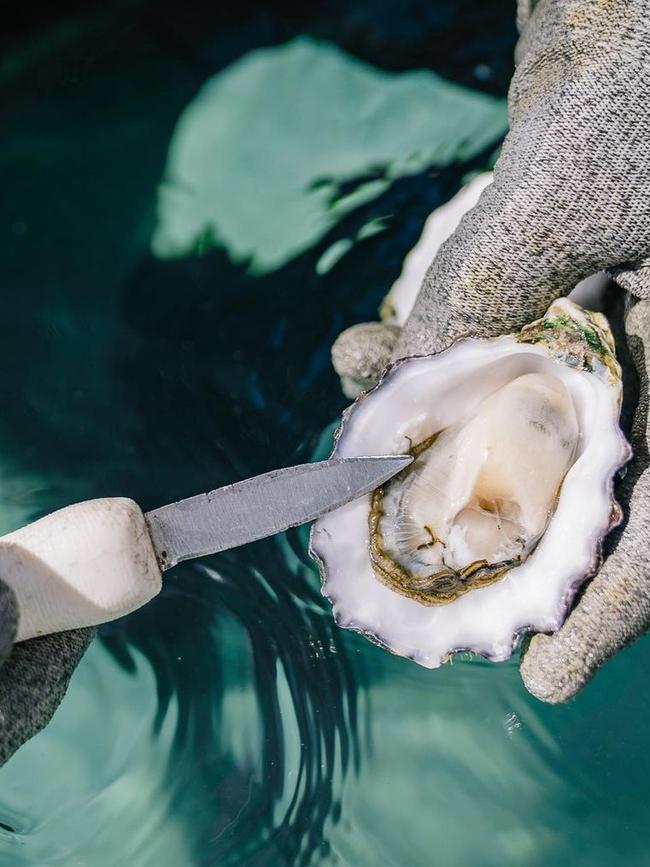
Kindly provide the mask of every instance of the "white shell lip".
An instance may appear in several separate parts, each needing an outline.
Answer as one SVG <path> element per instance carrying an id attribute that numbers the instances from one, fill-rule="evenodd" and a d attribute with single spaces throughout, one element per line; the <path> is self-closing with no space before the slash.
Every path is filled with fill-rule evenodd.
<path id="1" fill-rule="evenodd" d="M 585 433 L 581 453 L 568 473 L 549 529 L 529 563 L 556 576 L 547 587 L 538 575 L 537 586 L 527 575 L 532 571 L 528 561 L 494 585 L 473 591 L 447 605 L 427 607 L 394 591 L 376 579 L 369 559 L 367 522 L 369 495 L 321 518 L 311 528 L 310 553 L 320 568 L 323 595 L 330 600 L 337 625 L 356 631 L 383 648 L 430 668 L 439 667 L 453 652 L 470 651 L 496 662 L 510 658 L 523 632 L 552 632 L 560 627 L 578 590 L 600 567 L 604 538 L 622 519 L 622 511 L 614 496 L 614 476 L 633 454 L 618 424 L 622 394 L 621 381 L 606 380 L 586 371 L 573 369 L 552 358 L 544 346 L 518 342 L 514 336 L 486 339 L 462 338 L 441 354 L 400 359 L 387 368 L 378 384 L 344 411 L 332 455 L 338 457 L 375 453 L 399 453 L 395 440 L 400 428 L 394 421 L 401 408 L 394 406 L 387 424 L 371 425 L 382 403 L 386 412 L 398 381 L 401 396 L 419 366 L 438 366 L 438 396 L 444 392 L 445 375 L 448 393 L 453 390 L 454 382 L 475 370 L 496 369 L 498 362 L 510 363 L 517 356 L 524 370 L 541 366 L 549 368 L 566 383 L 571 380 L 570 394 L 581 403 L 582 424 L 595 424 L 600 435 Z M 341 544 L 333 538 L 342 526 L 359 537 L 355 544 Z M 572 496 L 585 500 L 585 508 L 571 516 Z M 469 368 L 455 378 L 451 369 L 462 358 Z M 403 630 L 391 628 L 391 621 L 402 619 L 411 626 Z M 549 536 L 553 524 L 575 532 Z M 521 603 L 523 578 L 531 599 Z M 364 435 L 363 427 L 383 432 L 373 438 Z M 559 545 L 557 557 L 549 557 L 553 544 Z M 472 608 L 481 622 L 472 625 Z M 509 611 L 509 594 L 515 601 L 514 611 Z M 435 638 L 442 631 L 448 634 L 448 640 Z M 495 597 L 488 605 L 483 602 L 487 594 Z M 598 398 L 588 406 L 589 393 Z M 364 589 L 374 600 L 363 600 Z M 336 549 L 345 549 L 341 562 Z M 545 549 L 542 564 L 537 552 Z"/>

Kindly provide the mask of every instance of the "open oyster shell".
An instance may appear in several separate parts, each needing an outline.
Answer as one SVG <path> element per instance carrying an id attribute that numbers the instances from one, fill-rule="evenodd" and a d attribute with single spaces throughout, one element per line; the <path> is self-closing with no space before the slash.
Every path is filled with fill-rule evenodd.
<path id="1" fill-rule="evenodd" d="M 620 520 L 621 512 L 613 496 L 614 475 L 632 454 L 618 424 L 623 386 L 607 320 L 564 299 L 554 302 L 544 318 L 525 327 L 519 334 L 491 339 L 463 339 L 438 355 L 404 359 L 391 366 L 375 388 L 359 397 L 344 414 L 333 454 L 338 457 L 412 452 L 414 464 L 382 488 L 319 519 L 312 528 L 311 551 L 321 569 L 324 594 L 331 600 L 338 625 L 359 631 L 378 644 L 433 669 L 457 650 L 472 650 L 496 661 L 510 657 L 519 633 L 530 630 L 549 632 L 561 626 L 576 590 L 598 568 L 603 537 Z"/>

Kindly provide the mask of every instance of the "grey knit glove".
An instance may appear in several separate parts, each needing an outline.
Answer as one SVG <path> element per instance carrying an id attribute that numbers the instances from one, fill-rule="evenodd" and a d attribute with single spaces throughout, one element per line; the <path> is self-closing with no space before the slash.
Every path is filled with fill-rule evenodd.
<path id="1" fill-rule="evenodd" d="M 19 614 L 14 593 L 4 582 L 0 581 L 0 765 L 5 763 L 18 748 L 47 724 L 64 696 L 71 676 L 94 635 L 95 629 L 74 630 L 32 639 L 14 645 Z"/>
<path id="2" fill-rule="evenodd" d="M 354 385 L 368 387 L 389 359 L 442 350 L 460 335 L 490 336 L 514 331 L 542 315 L 555 297 L 568 293 L 583 277 L 607 269 L 619 285 L 638 299 L 650 299 L 650 2 L 643 0 L 541 0 L 528 15 L 531 4 L 519 11 L 526 22 L 517 51 L 517 66 L 509 97 L 511 131 L 505 141 L 492 183 L 439 252 L 427 274 L 413 310 L 399 338 L 393 325 L 377 335 L 378 325 L 358 326 L 343 334 L 333 349 L 333 361 L 349 392 Z M 560 702 L 574 695 L 615 651 L 650 628 L 650 535 L 643 529 L 650 515 L 650 479 L 648 461 L 646 346 L 650 352 L 650 301 L 641 301 L 627 315 L 626 331 L 641 385 L 633 441 L 636 455 L 620 495 L 628 520 L 615 542 L 615 548 L 564 625 L 554 636 L 535 635 L 522 658 L 521 673 L 528 690 L 545 701 Z"/>

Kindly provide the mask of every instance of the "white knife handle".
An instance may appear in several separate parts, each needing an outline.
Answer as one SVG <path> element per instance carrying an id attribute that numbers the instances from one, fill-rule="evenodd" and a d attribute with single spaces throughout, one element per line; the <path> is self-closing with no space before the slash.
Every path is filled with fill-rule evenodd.
<path id="1" fill-rule="evenodd" d="M 137 609 L 161 590 L 161 573 L 142 511 L 134 501 L 124 498 L 103 498 L 71 505 L 0 538 L 0 578 L 13 588 L 19 607 L 18 642 L 36 636 L 109 621 Z"/>

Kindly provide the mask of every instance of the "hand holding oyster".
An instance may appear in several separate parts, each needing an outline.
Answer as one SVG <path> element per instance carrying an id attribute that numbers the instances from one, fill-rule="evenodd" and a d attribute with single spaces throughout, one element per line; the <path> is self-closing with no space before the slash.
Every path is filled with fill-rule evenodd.
<path id="1" fill-rule="evenodd" d="M 622 517 L 613 495 L 613 476 L 630 456 L 630 448 L 619 428 L 622 377 L 608 323 L 601 314 L 588 313 L 567 299 L 554 302 L 544 317 L 511 336 L 484 339 L 464 338 L 442 353 L 398 361 L 389 368 L 373 391 L 362 394 L 345 414 L 336 442 L 336 456 L 409 452 L 416 458 L 408 468 L 364 500 L 357 500 L 317 521 L 312 532 L 312 551 L 321 566 L 324 593 L 331 599 L 337 621 L 396 653 L 433 669 L 457 650 L 472 650 L 496 661 L 509 658 L 520 632 L 557 630 L 577 590 L 599 567 L 603 537 Z"/>
<path id="2" fill-rule="evenodd" d="M 333 349 L 333 359 L 346 393 L 370 387 L 388 360 L 443 350 L 461 336 L 488 338 L 510 333 L 539 318 L 554 299 L 569 294 L 583 279 L 604 271 L 618 284 L 619 300 L 626 302 L 618 342 L 637 374 L 638 395 L 630 434 L 635 456 L 617 490 L 625 515 L 624 523 L 607 539 L 605 560 L 558 632 L 534 635 L 523 651 L 520 669 L 526 688 L 547 702 L 561 702 L 575 695 L 609 657 L 650 629 L 650 427 L 648 423 L 648 372 L 650 368 L 650 225 L 647 202 L 650 195 L 650 115 L 647 110 L 650 78 L 638 71 L 647 69 L 650 52 L 650 17 L 642 0 L 612 6 L 583 0 L 521 0 L 518 18 L 522 36 L 515 52 L 516 69 L 509 92 L 509 130 L 492 178 L 474 179 L 482 195 L 465 197 L 470 185 L 455 198 L 456 214 L 452 224 L 433 213 L 424 230 L 439 234 L 430 247 L 417 246 L 405 264 L 401 288 L 421 262 L 432 263 L 423 280 L 412 281 L 406 303 L 396 304 L 393 291 L 381 315 L 385 322 L 358 325 L 343 334 Z M 569 479 L 582 458 L 578 441 L 578 456 L 564 476 L 556 506 L 544 533 L 520 564 L 490 586 L 470 590 L 448 607 L 458 606 L 516 580 L 544 550 L 560 514 Z M 590 501 L 575 504 L 577 514 L 592 509 Z M 583 544 L 579 536 L 568 538 L 568 547 Z M 365 618 L 371 604 L 360 608 Z"/>

